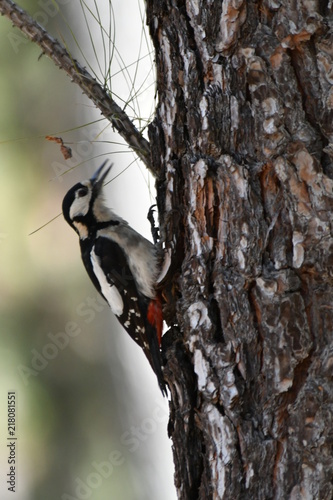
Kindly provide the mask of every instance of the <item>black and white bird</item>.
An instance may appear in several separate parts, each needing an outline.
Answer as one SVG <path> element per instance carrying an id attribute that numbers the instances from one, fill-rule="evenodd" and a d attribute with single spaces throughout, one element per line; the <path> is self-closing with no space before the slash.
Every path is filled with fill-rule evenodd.
<path id="1" fill-rule="evenodd" d="M 111 169 L 104 162 L 91 179 L 76 184 L 65 195 L 62 206 L 64 218 L 79 236 L 82 259 L 88 274 L 99 293 L 103 296 L 122 325 L 135 342 L 142 348 L 157 377 L 162 393 L 166 395 L 166 385 L 163 377 L 160 348 L 163 320 L 161 302 L 155 289 L 155 285 L 159 274 L 160 260 L 157 247 L 137 232 L 124 220 L 106 206 L 102 191 L 103 182 Z"/>

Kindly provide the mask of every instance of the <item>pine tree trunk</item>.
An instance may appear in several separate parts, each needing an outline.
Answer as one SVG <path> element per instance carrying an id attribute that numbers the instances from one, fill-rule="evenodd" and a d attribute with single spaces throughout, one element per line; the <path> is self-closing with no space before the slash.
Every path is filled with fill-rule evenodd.
<path id="1" fill-rule="evenodd" d="M 169 432 L 172 439 L 176 471 L 175 480 L 179 499 L 333 499 L 333 241 L 332 234 L 333 176 L 332 157 L 333 61 L 332 4 L 324 1 L 288 0 L 243 1 L 147 0 L 147 18 L 156 53 L 158 98 L 156 118 L 150 127 L 153 169 L 159 172 L 157 183 L 162 235 L 172 254 L 172 263 L 163 292 L 167 302 L 165 314 L 171 328 L 164 338 L 166 362 L 165 373 L 172 392 Z"/>

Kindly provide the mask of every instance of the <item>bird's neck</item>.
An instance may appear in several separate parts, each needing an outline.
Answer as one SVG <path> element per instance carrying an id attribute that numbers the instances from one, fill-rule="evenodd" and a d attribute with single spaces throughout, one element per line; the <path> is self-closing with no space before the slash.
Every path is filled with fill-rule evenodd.
<path id="1" fill-rule="evenodd" d="M 74 220 L 73 224 L 81 240 L 89 239 L 96 237 L 97 230 L 98 231 L 112 226 L 116 226 L 120 224 L 120 221 L 112 219 L 103 221 L 98 221 L 94 220 L 93 222 L 88 223 L 82 219 L 83 220 Z"/>

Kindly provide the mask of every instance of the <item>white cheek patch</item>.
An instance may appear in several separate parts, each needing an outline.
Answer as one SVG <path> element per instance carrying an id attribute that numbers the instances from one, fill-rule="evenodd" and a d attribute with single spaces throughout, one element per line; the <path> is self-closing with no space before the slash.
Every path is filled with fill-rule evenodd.
<path id="1" fill-rule="evenodd" d="M 118 290 L 115 285 L 110 285 L 108 282 L 100 265 L 100 262 L 98 257 L 95 253 L 93 248 L 90 254 L 92 264 L 94 273 L 99 282 L 101 289 L 102 293 L 109 304 L 112 311 L 115 315 L 120 316 L 122 315 L 124 306 L 122 298 Z"/>
<path id="2" fill-rule="evenodd" d="M 81 197 L 78 196 L 78 192 L 75 193 L 75 198 L 70 208 L 69 215 L 71 220 L 72 220 L 76 217 L 81 216 L 85 216 L 88 212 L 92 193 L 90 188 L 87 194 L 88 195 Z M 84 183 L 81 184 L 85 185 Z"/>

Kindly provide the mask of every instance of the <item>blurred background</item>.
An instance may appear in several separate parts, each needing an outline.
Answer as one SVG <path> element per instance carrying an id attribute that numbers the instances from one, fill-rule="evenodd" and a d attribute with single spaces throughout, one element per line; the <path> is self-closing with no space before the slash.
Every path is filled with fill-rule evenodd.
<path id="1" fill-rule="evenodd" d="M 120 327 L 107 306 L 98 296 L 82 265 L 77 236 L 60 215 L 62 199 L 69 188 L 80 180 L 87 179 L 106 158 L 110 158 L 114 165 L 106 191 L 109 205 L 139 231 L 151 240 L 147 211 L 155 199 L 154 182 L 120 138 L 76 86 L 31 43 L 2 16 L 0 23 L 0 253 L 0 499 L 14 498 L 5 480 L 8 470 L 7 392 L 16 392 L 16 498 L 23 500 L 74 500 L 78 499 L 175 500 L 171 443 L 167 436 L 168 403 L 159 390 L 156 379 L 142 352 Z M 112 90 L 114 96 L 141 129 L 151 120 L 154 108 L 154 74 L 152 49 L 145 29 L 144 2 L 136 0 L 105 2 L 71 0 L 27 0 L 18 3 L 52 34 L 63 41 L 74 56 Z M 46 135 L 60 136 L 72 150 L 72 158 L 65 161 L 57 144 L 45 140 Z"/>

